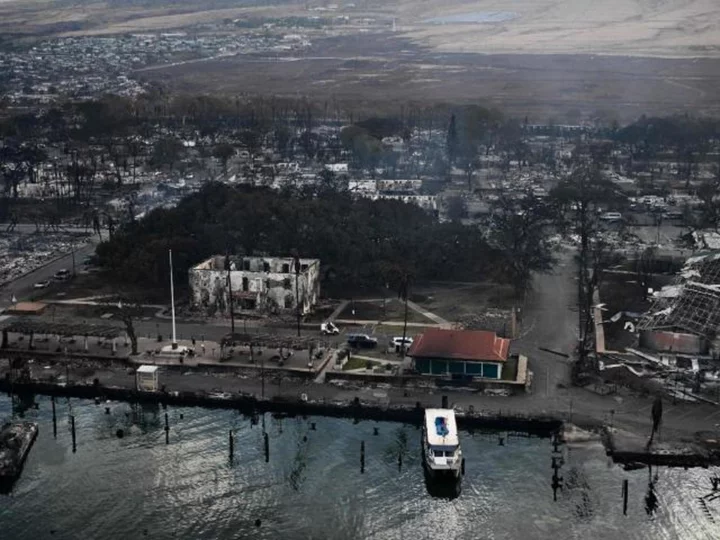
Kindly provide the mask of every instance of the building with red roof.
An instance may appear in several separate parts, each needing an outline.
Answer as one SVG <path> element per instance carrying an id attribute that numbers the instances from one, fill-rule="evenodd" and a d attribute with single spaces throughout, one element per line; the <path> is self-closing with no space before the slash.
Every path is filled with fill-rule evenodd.
<path id="1" fill-rule="evenodd" d="M 508 358 L 510 340 L 497 336 L 496 332 L 472 330 L 450 330 L 434 328 L 427 330 L 414 340 L 407 354 L 412 357 L 415 370 L 421 374 L 441 376 L 456 376 L 501 379 L 503 366 Z"/>

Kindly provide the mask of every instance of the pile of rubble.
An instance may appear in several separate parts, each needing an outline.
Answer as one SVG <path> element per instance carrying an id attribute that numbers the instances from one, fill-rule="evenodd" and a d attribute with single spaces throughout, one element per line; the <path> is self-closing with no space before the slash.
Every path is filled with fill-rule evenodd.
<path id="1" fill-rule="evenodd" d="M 62 255 L 85 246 L 87 237 L 58 233 L 51 233 L 41 235 L 36 234 L 30 235 L 11 235 L 0 237 L 0 285 L 9 282 L 45 264 L 49 261 Z"/>

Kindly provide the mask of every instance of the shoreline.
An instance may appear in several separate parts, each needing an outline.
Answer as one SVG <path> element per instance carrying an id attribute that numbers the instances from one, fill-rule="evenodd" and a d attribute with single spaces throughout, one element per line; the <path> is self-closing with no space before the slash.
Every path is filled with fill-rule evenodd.
<path id="1" fill-rule="evenodd" d="M 306 400 L 282 396 L 264 399 L 257 395 L 241 393 L 229 396 L 216 396 L 185 391 L 177 392 L 148 392 L 122 387 L 108 387 L 97 385 L 70 385 L 36 382 L 21 382 L 11 383 L 3 379 L 0 383 L 0 391 L 9 394 L 30 394 L 87 399 L 133 402 L 160 403 L 163 407 L 169 405 L 225 409 L 233 409 L 249 416 L 267 412 L 289 416 L 324 416 L 357 420 L 398 422 L 421 426 L 425 405 L 419 401 L 413 406 L 398 405 L 385 407 L 363 402 L 357 398 L 351 401 L 343 400 Z M 491 415 L 461 412 L 456 414 L 459 426 L 466 429 L 483 428 L 504 431 L 518 431 L 545 438 L 550 437 L 562 427 L 564 421 L 552 415 Z"/>
<path id="2" fill-rule="evenodd" d="M 410 396 L 407 390 L 385 386 L 383 390 L 402 390 L 406 399 L 386 400 L 366 399 L 384 393 L 376 391 L 370 396 L 361 396 L 359 391 L 352 391 L 329 384 L 314 384 L 302 379 L 269 379 L 267 383 L 245 375 L 238 378 L 218 377 L 191 369 L 173 376 L 182 378 L 184 389 L 150 392 L 136 391 L 134 374 L 130 377 L 126 367 L 124 380 L 114 380 L 113 384 L 101 383 L 97 376 L 90 383 L 70 384 L 33 380 L 11 381 L 7 373 L 0 381 L 0 392 L 21 395 L 35 394 L 95 400 L 100 405 L 104 400 L 158 403 L 164 407 L 171 405 L 236 410 L 250 417 L 266 412 L 286 416 L 322 416 L 351 419 L 355 421 L 386 421 L 421 425 L 424 408 L 440 406 L 447 398 L 449 406 L 455 408 L 459 427 L 469 430 L 484 429 L 501 432 L 521 432 L 544 438 L 557 436 L 567 444 L 581 444 L 591 441 L 602 442 L 607 455 L 617 464 L 625 466 L 650 465 L 677 467 L 707 467 L 720 464 L 720 444 L 716 439 L 694 440 L 683 438 L 666 440 L 648 449 L 644 437 L 635 430 L 621 430 L 610 426 L 603 420 L 588 414 L 578 413 L 568 416 L 562 413 L 547 412 L 529 403 L 518 412 L 517 407 L 502 408 L 504 398 L 495 398 L 499 407 L 495 410 L 478 410 L 471 405 L 463 408 L 457 401 L 473 397 L 473 393 L 461 390 L 437 388 L 437 393 Z M 218 381 L 232 381 L 232 392 L 214 387 Z M 109 368 L 116 379 L 121 378 L 118 367 Z"/>

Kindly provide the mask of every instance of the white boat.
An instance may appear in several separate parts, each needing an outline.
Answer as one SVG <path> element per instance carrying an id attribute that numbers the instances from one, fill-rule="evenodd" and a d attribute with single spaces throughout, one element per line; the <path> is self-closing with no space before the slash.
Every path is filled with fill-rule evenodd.
<path id="1" fill-rule="evenodd" d="M 463 459 L 459 441 L 454 409 L 425 409 L 425 420 L 423 424 L 423 457 L 426 470 L 432 476 L 448 475 L 458 479 L 462 471 L 462 463 Z"/>

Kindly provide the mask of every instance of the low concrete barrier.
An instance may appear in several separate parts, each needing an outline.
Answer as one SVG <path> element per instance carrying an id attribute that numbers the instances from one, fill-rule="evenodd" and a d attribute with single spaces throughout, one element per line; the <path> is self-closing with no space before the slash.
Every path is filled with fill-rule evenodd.
<path id="1" fill-rule="evenodd" d="M 268 412 L 296 416 L 314 415 L 368 420 L 400 422 L 421 425 L 424 409 L 418 401 L 415 406 L 382 406 L 363 403 L 358 399 L 340 402 L 306 401 L 292 397 L 277 397 L 271 400 L 259 399 L 255 396 L 235 394 L 228 398 L 221 398 L 202 393 L 190 392 L 144 392 L 118 387 L 105 387 L 98 385 L 63 385 L 35 382 L 16 382 L 12 384 L 3 379 L 0 383 L 0 391 L 13 392 L 17 394 L 39 394 L 90 399 L 107 399 L 134 402 L 151 402 L 169 405 L 235 409 L 250 416 L 259 413 Z M 458 415 L 458 425 L 467 428 L 484 428 L 527 432 L 534 435 L 548 437 L 562 426 L 562 419 L 547 415 L 514 415 L 494 413 L 464 413 Z"/>

